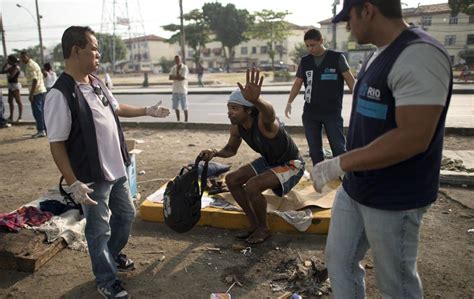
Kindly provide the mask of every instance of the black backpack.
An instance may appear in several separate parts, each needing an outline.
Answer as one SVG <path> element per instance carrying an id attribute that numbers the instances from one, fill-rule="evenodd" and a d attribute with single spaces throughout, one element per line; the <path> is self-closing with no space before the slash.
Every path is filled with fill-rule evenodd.
<path id="1" fill-rule="evenodd" d="M 188 231 L 199 221 L 201 214 L 201 200 L 207 180 L 208 162 L 205 162 L 201 173 L 200 184 L 199 186 L 199 169 L 198 165 L 202 158 L 198 155 L 194 165 L 183 167 L 178 176 L 177 176 L 167 184 L 164 195 L 163 210 L 165 222 L 170 228 L 179 233 L 183 233 Z"/>

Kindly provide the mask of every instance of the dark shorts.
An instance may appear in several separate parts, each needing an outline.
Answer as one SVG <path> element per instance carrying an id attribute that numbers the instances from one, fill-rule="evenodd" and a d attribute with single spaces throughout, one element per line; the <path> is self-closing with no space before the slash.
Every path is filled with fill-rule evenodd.
<path id="1" fill-rule="evenodd" d="M 276 195 L 281 197 L 290 191 L 299 181 L 303 175 L 305 170 L 305 164 L 302 158 L 291 160 L 286 163 L 278 165 L 269 165 L 265 158 L 261 157 L 249 163 L 257 175 L 262 173 L 270 169 L 277 177 L 280 182 L 280 186 L 272 190 Z"/>

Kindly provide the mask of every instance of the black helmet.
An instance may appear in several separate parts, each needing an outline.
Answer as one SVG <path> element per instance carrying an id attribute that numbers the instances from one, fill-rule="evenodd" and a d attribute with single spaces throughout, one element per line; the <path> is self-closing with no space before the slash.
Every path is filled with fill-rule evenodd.
<path id="1" fill-rule="evenodd" d="M 9 55 L 7 59 L 8 59 L 8 62 L 16 64 L 17 63 L 19 63 L 19 59 L 14 55 Z"/>

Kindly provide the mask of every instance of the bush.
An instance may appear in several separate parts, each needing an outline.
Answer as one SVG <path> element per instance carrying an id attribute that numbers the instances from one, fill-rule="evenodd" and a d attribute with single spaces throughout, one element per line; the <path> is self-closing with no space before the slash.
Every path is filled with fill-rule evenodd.
<path id="1" fill-rule="evenodd" d="M 173 60 L 169 60 L 163 57 L 162 56 L 159 63 L 162 69 L 162 72 L 165 73 L 165 74 L 170 72 L 171 68 L 175 63 L 174 58 Z"/>
<path id="2" fill-rule="evenodd" d="M 278 70 L 273 73 L 274 77 L 274 81 L 277 82 L 286 82 L 291 80 L 291 76 L 289 72 L 286 70 Z"/>

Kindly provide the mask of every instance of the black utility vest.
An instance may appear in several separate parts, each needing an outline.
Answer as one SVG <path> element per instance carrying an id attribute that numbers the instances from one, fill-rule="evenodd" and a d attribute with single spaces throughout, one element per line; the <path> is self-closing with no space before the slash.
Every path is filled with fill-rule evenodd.
<path id="1" fill-rule="evenodd" d="M 68 155 L 72 168 L 77 179 L 83 182 L 91 182 L 104 181 L 105 177 L 99 159 L 96 131 L 91 110 L 73 77 L 63 72 L 55 83 L 52 88 L 60 90 L 66 98 L 71 112 L 72 121 L 70 134 L 68 140 L 65 142 Z M 90 75 L 96 79 L 106 98 L 109 103 L 108 107 L 112 110 L 118 130 L 120 145 L 122 154 L 122 158 L 126 166 L 130 165 L 129 157 L 123 133 L 117 113 L 112 108 L 110 96 L 103 82 L 99 78 Z"/>
<path id="2" fill-rule="evenodd" d="M 406 160 L 385 168 L 370 171 L 348 172 L 343 180 L 343 186 L 346 191 L 355 201 L 370 207 L 388 210 L 405 210 L 423 207 L 428 205 L 436 200 L 439 183 L 439 175 L 442 153 L 446 113 L 449 107 L 452 90 L 452 74 L 446 104 L 440 118 L 432 140 L 426 151 Z M 346 147 L 348 151 L 366 146 L 380 136 L 397 127 L 395 116 L 395 100 L 392 93 L 387 84 L 387 78 L 396 60 L 400 54 L 407 46 L 417 43 L 428 43 L 446 55 L 446 58 L 449 62 L 449 56 L 444 48 L 433 38 L 424 32 L 416 28 L 410 28 L 403 32 L 378 56 L 374 60 L 366 71 L 367 60 L 359 73 L 353 96 L 353 102 Z"/>
<path id="3" fill-rule="evenodd" d="M 244 129 L 241 125 L 238 125 L 238 130 L 241 137 L 252 149 L 262 155 L 270 166 L 283 164 L 288 162 L 291 160 L 299 159 L 300 155 L 297 147 L 293 140 L 286 131 L 283 124 L 280 122 L 279 131 L 273 139 L 269 139 L 263 136 L 258 127 L 258 117 L 254 117 L 253 120 L 252 127 L 248 130 Z"/>
<path id="4" fill-rule="evenodd" d="M 342 53 L 330 50 L 326 50 L 326 54 L 321 64 L 317 67 L 314 62 L 314 56 L 310 54 L 303 57 L 301 61 L 302 71 L 303 69 L 305 92 L 304 96 L 305 102 L 304 109 L 304 113 L 310 115 L 328 115 L 338 113 L 342 110 L 342 106 L 344 82 L 342 75 L 339 70 L 339 61 Z"/>

